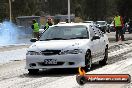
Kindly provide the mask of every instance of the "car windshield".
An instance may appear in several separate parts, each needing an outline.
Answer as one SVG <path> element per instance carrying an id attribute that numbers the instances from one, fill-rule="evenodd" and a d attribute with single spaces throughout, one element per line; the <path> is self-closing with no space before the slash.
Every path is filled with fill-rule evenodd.
<path id="1" fill-rule="evenodd" d="M 54 26 L 56 27 L 52 27 L 45 31 L 40 38 L 40 41 L 53 40 L 63 40 L 78 39 L 88 39 L 89 37 L 87 28 L 84 26 Z"/>
<path id="2" fill-rule="evenodd" d="M 96 22 L 96 24 L 105 25 L 107 23 L 105 22 Z"/>

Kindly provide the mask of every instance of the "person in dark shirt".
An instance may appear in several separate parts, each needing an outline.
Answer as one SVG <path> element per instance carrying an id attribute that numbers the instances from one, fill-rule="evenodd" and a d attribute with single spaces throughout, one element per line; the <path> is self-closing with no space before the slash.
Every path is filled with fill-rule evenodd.
<path id="1" fill-rule="evenodd" d="M 48 22 L 47 20 L 45 27 L 44 26 L 44 30 L 46 30 L 50 27 L 48 26 L 52 26 L 53 25 L 52 20 L 51 18 L 48 18 Z"/>

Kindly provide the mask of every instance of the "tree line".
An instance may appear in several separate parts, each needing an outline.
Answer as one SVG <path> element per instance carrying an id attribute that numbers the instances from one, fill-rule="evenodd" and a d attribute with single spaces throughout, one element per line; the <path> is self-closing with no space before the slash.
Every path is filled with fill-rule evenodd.
<path id="1" fill-rule="evenodd" d="M 124 17 L 129 18 L 131 18 L 132 16 L 132 0 L 70 0 L 71 2 L 71 13 L 75 14 L 76 17 L 80 17 L 85 20 L 109 20 L 113 18 L 115 14 L 117 12 Z M 28 15 L 26 16 L 33 15 L 37 15 L 41 16 L 50 15 L 61 14 L 66 15 L 67 13 L 67 0 L 14 0 L 12 3 L 12 18 L 14 19 L 19 16 L 23 16 Z M 0 18 L 7 18 L 9 17 L 9 13 L 7 13 L 8 9 L 5 14 L 3 11 L 3 10 L 0 9 Z M 8 0 L 1 0 L 0 2 L 0 8 L 5 8 L 5 7 L 1 5 L 3 2 L 1 1 L 5 1 L 4 3 L 6 3 L 6 8 L 10 8 L 9 7 L 8 4 Z"/>

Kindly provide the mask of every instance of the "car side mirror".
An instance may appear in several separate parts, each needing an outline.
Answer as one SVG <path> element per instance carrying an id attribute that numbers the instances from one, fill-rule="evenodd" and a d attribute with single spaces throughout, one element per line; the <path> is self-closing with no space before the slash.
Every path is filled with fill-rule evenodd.
<path id="1" fill-rule="evenodd" d="M 29 41 L 31 42 L 35 42 L 38 41 L 37 38 L 33 38 Z"/>
<path id="2" fill-rule="evenodd" d="M 99 39 L 101 38 L 97 35 L 93 36 L 94 37 L 90 40 L 94 41 L 93 40 Z"/>

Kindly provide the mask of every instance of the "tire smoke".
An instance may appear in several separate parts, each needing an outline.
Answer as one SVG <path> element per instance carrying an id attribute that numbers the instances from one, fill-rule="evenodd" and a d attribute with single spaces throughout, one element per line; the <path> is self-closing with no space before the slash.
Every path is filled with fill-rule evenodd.
<path id="1" fill-rule="evenodd" d="M 17 43 L 21 34 L 24 34 L 24 32 L 17 26 L 13 23 L 8 21 L 4 21 L 3 23 L 0 23 L 0 45 L 7 44 L 12 44 Z"/>

